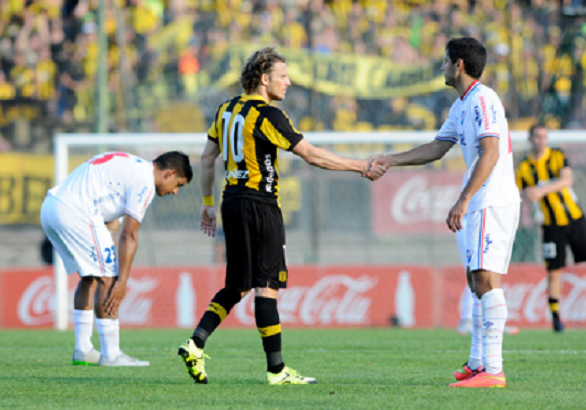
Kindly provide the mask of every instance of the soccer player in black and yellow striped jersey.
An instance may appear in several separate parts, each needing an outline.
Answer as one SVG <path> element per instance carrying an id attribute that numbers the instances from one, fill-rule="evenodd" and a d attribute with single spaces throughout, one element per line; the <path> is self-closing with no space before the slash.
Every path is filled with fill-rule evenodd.
<path id="1" fill-rule="evenodd" d="M 272 101 L 283 101 L 290 83 L 284 58 L 272 48 L 264 48 L 250 55 L 242 70 L 241 83 L 244 93 L 221 104 L 208 133 L 208 140 L 202 155 L 201 182 L 203 198 L 203 205 L 200 213 L 201 229 L 210 236 L 215 236 L 216 220 L 213 195 L 214 163 L 218 156 L 222 156 L 226 181 L 221 209 L 226 242 L 227 260 L 225 287 L 215 295 L 191 337 L 179 347 L 179 352 L 195 382 L 206 384 L 208 380 L 205 370 L 203 349 L 207 339 L 242 298 L 254 288 L 255 292 L 255 318 L 267 360 L 267 379 L 269 384 L 315 384 L 317 379 L 303 376 L 284 364 L 281 354 L 281 327 L 277 305 L 278 290 L 286 287 L 288 275 L 286 263 L 285 232 L 279 202 L 279 149 L 288 150 L 299 156 L 311 165 L 330 170 L 358 172 L 372 180 L 378 179 L 384 172 L 384 168 L 371 159 L 364 161 L 344 158 L 312 145 L 297 131 L 283 110 L 271 105 Z"/>
<path id="2" fill-rule="evenodd" d="M 566 246 L 570 246 L 576 263 L 586 261 L 586 221 L 572 188 L 572 171 L 564 152 L 559 149 L 548 147 L 547 128 L 542 125 L 535 125 L 530 129 L 529 140 L 533 151 L 520 163 L 516 172 L 517 185 L 525 194 L 530 201 L 538 201 L 543 215 L 543 254 L 548 272 L 548 292 L 550 309 L 552 314 L 554 331 L 563 332 L 563 325 L 559 316 L 559 300 L 561 295 L 560 280 L 561 269 L 566 266 Z"/>

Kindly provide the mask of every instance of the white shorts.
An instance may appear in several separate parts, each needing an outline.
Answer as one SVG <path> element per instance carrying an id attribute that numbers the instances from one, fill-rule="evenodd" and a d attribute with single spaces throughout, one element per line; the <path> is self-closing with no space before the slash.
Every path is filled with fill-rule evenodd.
<path id="1" fill-rule="evenodd" d="M 502 274 L 506 274 L 510 263 L 513 245 L 519 221 L 520 209 L 520 203 L 515 203 L 504 207 L 489 207 L 466 214 L 465 218 L 466 246 L 466 255 L 467 265 L 471 271 L 480 270 L 485 270 Z"/>
<path id="2" fill-rule="evenodd" d="M 68 275 L 77 272 L 82 277 L 92 276 L 103 277 L 118 277 L 118 265 L 115 248 L 112 237 L 104 223 L 100 218 L 92 218 L 76 213 L 55 197 L 48 195 L 43 202 L 41 209 L 41 224 L 52 245 L 63 261 Z"/>

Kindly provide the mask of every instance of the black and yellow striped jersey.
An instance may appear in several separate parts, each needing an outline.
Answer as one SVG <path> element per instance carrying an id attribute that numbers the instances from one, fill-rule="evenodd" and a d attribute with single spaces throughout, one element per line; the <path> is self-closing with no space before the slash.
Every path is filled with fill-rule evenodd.
<path id="1" fill-rule="evenodd" d="M 560 171 L 565 167 L 569 166 L 567 159 L 564 154 L 560 149 L 552 148 L 547 148 L 545 154 L 537 160 L 531 155 L 527 156 L 519 165 L 516 172 L 516 178 L 517 184 L 520 190 L 533 186 L 542 186 L 547 184 L 553 182 L 560 177 Z M 548 194 L 539 200 L 541 210 L 544 216 L 544 225 L 564 226 L 577 219 L 582 216 L 582 211 L 571 188 L 567 187 L 558 192 L 553 192 Z"/>
<path id="2" fill-rule="evenodd" d="M 261 96 L 241 94 L 220 105 L 217 111 L 214 122 L 210 127 L 208 133 L 208 138 L 219 145 L 224 163 L 226 183 L 223 196 L 225 201 L 235 197 L 247 197 L 271 204 L 278 205 L 279 190 L 279 149 L 292 150 L 303 138 L 302 134 L 295 129 L 285 112 L 276 107 L 269 105 Z"/>

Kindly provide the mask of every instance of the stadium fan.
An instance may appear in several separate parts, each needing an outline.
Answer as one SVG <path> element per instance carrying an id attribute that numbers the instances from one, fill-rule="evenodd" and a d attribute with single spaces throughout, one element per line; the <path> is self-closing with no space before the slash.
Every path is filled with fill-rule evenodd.
<path id="1" fill-rule="evenodd" d="M 120 350 L 118 308 L 125 295 L 131 267 L 138 245 L 138 231 L 155 192 L 158 196 L 177 194 L 178 189 L 191 181 L 193 174 L 188 155 L 175 151 L 162 154 L 151 162 L 124 152 L 112 152 L 98 155 L 78 167 L 61 183 L 49 190 L 41 208 L 41 223 L 44 231 L 64 263 L 67 274 L 77 273 L 81 278 L 76 289 L 74 303 L 75 346 L 73 357 L 73 365 L 130 366 L 148 366 L 149 362 L 131 358 Z M 115 228 L 117 219 L 125 215 L 117 253 L 110 230 Z M 94 349 L 91 341 L 94 310 L 100 339 L 101 353 Z"/>

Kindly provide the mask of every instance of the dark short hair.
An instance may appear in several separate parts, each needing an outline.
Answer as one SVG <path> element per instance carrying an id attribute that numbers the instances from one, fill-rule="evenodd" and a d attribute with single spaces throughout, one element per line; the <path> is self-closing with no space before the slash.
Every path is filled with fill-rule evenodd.
<path id="1" fill-rule="evenodd" d="M 465 72 L 474 79 L 479 79 L 481 76 L 486 65 L 487 57 L 487 53 L 486 49 L 481 42 L 474 38 L 470 37 L 464 37 L 452 39 L 447 43 L 446 48 L 447 53 L 452 63 L 454 63 L 459 59 L 463 59 Z"/>
<path id="2" fill-rule="evenodd" d="M 193 179 L 193 172 L 192 167 L 190 163 L 189 157 L 185 154 L 179 151 L 170 151 L 163 154 L 159 156 L 153 161 L 160 170 L 176 170 L 179 177 L 185 177 L 188 183 Z"/>
<path id="3" fill-rule="evenodd" d="M 537 123 L 533 125 L 532 125 L 529 130 L 529 137 L 531 137 L 533 136 L 536 129 L 542 128 L 547 129 L 546 125 L 542 123 Z"/>
<path id="4" fill-rule="evenodd" d="M 265 47 L 253 53 L 247 60 L 242 70 L 240 80 L 243 90 L 247 93 L 253 92 L 259 86 L 261 74 L 269 74 L 274 68 L 275 63 L 280 62 L 286 63 L 285 58 L 275 51 L 275 47 Z"/>

